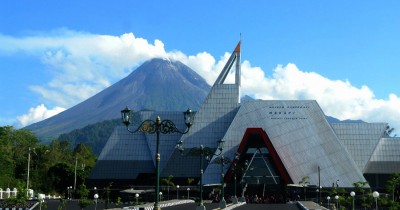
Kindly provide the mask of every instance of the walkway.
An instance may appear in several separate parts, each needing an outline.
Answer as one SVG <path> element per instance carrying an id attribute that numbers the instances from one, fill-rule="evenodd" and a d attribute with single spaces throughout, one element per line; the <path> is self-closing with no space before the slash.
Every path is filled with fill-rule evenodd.
<path id="1" fill-rule="evenodd" d="M 310 201 L 299 201 L 299 203 L 305 208 L 303 209 L 314 210 L 327 210 L 327 208 L 321 206 L 314 202 Z"/>
<path id="2" fill-rule="evenodd" d="M 240 210 L 294 210 L 306 210 L 304 209 L 313 210 L 328 210 L 325 208 L 320 206 L 313 202 L 308 202 L 300 201 L 301 205 L 294 204 L 244 204 L 236 206 L 232 206 L 230 203 L 225 210 L 231 210 L 229 209 Z M 162 210 L 196 210 L 197 203 L 196 205 L 193 200 L 169 200 L 170 204 L 166 204 L 166 202 L 162 202 Z M 112 209 L 108 210 L 125 210 L 152 209 L 153 205 L 150 203 L 148 204 L 139 206 L 123 207 Z M 46 202 L 47 210 L 57 210 L 60 204 L 59 200 L 50 200 Z M 67 210 L 80 210 L 76 199 L 72 201 L 68 201 L 67 206 Z M 206 210 L 219 210 L 219 203 L 205 203 Z M 98 203 L 96 210 L 104 210 L 104 203 Z M 84 209 L 87 210 L 94 210 L 96 206 L 92 205 Z M 303 208 L 300 208 L 302 204 Z M 176 201 L 178 202 L 171 202 Z"/>

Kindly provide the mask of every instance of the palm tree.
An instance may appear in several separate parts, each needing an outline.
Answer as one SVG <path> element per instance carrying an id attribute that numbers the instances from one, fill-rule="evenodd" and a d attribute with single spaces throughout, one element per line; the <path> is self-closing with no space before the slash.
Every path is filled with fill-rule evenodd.
<path id="1" fill-rule="evenodd" d="M 188 185 L 190 186 L 191 184 L 194 180 L 194 178 L 187 178 Z"/>
<path id="2" fill-rule="evenodd" d="M 167 185 L 168 194 L 167 192 L 168 199 L 169 201 L 169 192 L 170 186 L 175 187 L 175 185 L 173 181 L 172 183 L 173 175 L 169 175 L 168 177 L 161 179 L 161 183 L 165 184 L 166 185 Z"/>
<path id="3" fill-rule="evenodd" d="M 299 184 L 303 186 L 304 192 L 304 199 L 306 202 L 306 186 L 311 183 L 309 181 L 309 176 L 306 176 L 302 178 L 299 182 Z"/>

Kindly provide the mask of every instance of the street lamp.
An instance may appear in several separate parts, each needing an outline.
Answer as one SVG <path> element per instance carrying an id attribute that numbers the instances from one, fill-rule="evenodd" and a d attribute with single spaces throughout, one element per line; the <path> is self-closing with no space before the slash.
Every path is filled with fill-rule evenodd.
<path id="1" fill-rule="evenodd" d="M 187 188 L 188 200 L 189 198 L 189 196 L 190 188 Z"/>
<path id="2" fill-rule="evenodd" d="M 236 175 L 237 171 L 237 162 L 239 161 L 240 155 L 239 153 L 235 153 L 234 162 L 233 164 L 234 168 L 234 193 L 233 204 L 237 204 L 238 203 L 237 194 L 237 173 Z"/>
<path id="3" fill-rule="evenodd" d="M 335 197 L 337 209 L 339 209 L 339 197 L 337 194 Z"/>
<path id="4" fill-rule="evenodd" d="M 200 156 L 200 199 L 199 206 L 195 209 L 200 210 L 204 210 L 206 209 L 203 203 L 203 165 L 203 161 L 205 156 L 205 159 L 210 160 L 212 156 L 218 156 L 222 154 L 222 152 L 224 144 L 224 139 L 223 141 L 222 139 L 218 141 L 218 148 L 217 148 L 219 152 L 218 154 L 213 154 L 213 150 L 210 148 L 202 146 L 204 145 L 200 145 L 200 147 L 196 148 L 191 148 L 189 152 L 189 155 Z M 179 151 L 182 155 L 184 151 L 184 142 L 181 140 L 177 143 L 176 147 Z"/>
<path id="5" fill-rule="evenodd" d="M 201 144 L 199 148 L 192 148 L 190 153 L 195 154 L 193 155 L 200 154 L 200 200 L 199 207 L 196 209 L 201 210 L 205 210 L 205 208 L 203 204 L 203 172 L 204 174 L 203 167 L 203 163 L 204 155 L 209 156 L 211 153 L 212 155 L 212 150 L 209 148 L 204 148 L 203 144 L 202 146 Z"/>
<path id="6" fill-rule="evenodd" d="M 69 199 L 71 199 L 72 201 L 73 197 L 72 199 L 73 195 L 73 190 L 72 192 L 73 189 L 71 185 L 69 188 L 70 189 L 69 192 Z"/>
<path id="7" fill-rule="evenodd" d="M 68 186 L 70 187 L 67 187 L 67 198 L 68 200 L 72 199 L 71 193 L 72 195 L 71 190 L 72 192 L 72 186 Z"/>
<path id="8" fill-rule="evenodd" d="M 41 210 L 42 206 L 42 204 L 44 201 L 45 195 L 43 194 L 38 194 L 38 198 L 40 205 L 40 210 Z"/>
<path id="9" fill-rule="evenodd" d="M 160 201 L 162 201 L 162 194 L 164 193 L 160 192 L 159 191 Z"/>
<path id="10" fill-rule="evenodd" d="M 240 181 L 242 186 L 240 187 L 242 188 L 241 199 L 240 197 L 241 202 L 246 202 L 246 200 L 244 196 L 245 191 L 245 187 L 248 185 L 245 183 L 245 175 L 249 166 L 249 162 L 250 161 L 246 160 L 245 159 L 244 164 L 241 168 L 242 176 L 241 181 Z"/>
<path id="11" fill-rule="evenodd" d="M 210 155 L 211 156 L 213 153 L 212 149 L 207 147 L 204 147 L 203 145 L 199 145 L 201 146 L 197 148 L 191 148 L 188 155 L 200 156 L 200 199 L 199 206 L 195 209 L 200 210 L 205 210 L 205 206 L 203 204 L 203 164 L 204 166 L 203 161 L 205 156 L 206 156 L 208 160 Z M 183 141 L 179 141 L 176 147 L 182 155 L 184 150 Z"/>
<path id="12" fill-rule="evenodd" d="M 318 196 L 318 204 L 321 205 L 322 205 L 321 196 L 322 190 L 322 186 L 319 186 L 319 189 L 316 190 L 320 193 L 316 196 Z"/>
<path id="13" fill-rule="evenodd" d="M 136 205 L 138 205 L 138 201 L 139 195 L 137 192 L 135 195 L 136 203 Z"/>
<path id="14" fill-rule="evenodd" d="M 213 161 L 214 164 L 220 164 L 221 166 L 221 198 L 219 206 L 220 206 L 220 209 L 225 209 L 226 207 L 226 202 L 224 198 L 224 166 L 225 164 L 229 164 L 231 161 L 227 158 L 223 156 L 221 156 Z"/>
<path id="15" fill-rule="evenodd" d="M 221 156 L 221 157 L 214 160 L 213 163 L 214 164 L 221 164 L 221 198 L 219 206 L 220 206 L 220 209 L 222 209 L 226 208 L 226 202 L 224 198 L 224 165 L 230 163 L 231 161 L 227 158 L 223 156 Z M 218 154 L 214 154 L 214 156 L 220 156 L 222 153 L 223 148 L 224 150 L 224 145 L 225 141 L 222 139 L 218 141 L 218 148 L 219 152 Z M 211 159 L 213 157 L 206 157 L 207 159 Z"/>
<path id="16" fill-rule="evenodd" d="M 330 196 L 327 196 L 328 205 L 328 209 L 330 209 L 330 198 L 331 200 Z"/>
<path id="17" fill-rule="evenodd" d="M 356 192 L 352 191 L 351 190 L 350 195 L 352 198 L 352 209 L 354 210 L 355 208 L 355 202 L 354 201 L 355 193 Z"/>
<path id="18" fill-rule="evenodd" d="M 379 193 L 376 191 L 375 190 L 372 194 L 375 199 L 376 206 L 376 210 L 378 210 L 378 205 L 377 200 L 379 196 Z"/>
<path id="19" fill-rule="evenodd" d="M 121 110 L 122 120 L 125 125 L 126 125 L 127 129 L 130 133 L 134 133 L 139 131 L 145 133 L 153 134 L 156 133 L 156 157 L 155 155 L 156 163 L 156 176 L 155 197 L 154 210 L 160 210 L 159 199 L 158 195 L 160 191 L 159 189 L 160 181 L 160 165 L 159 142 L 159 137 L 160 133 L 166 134 L 173 133 L 179 133 L 184 134 L 188 132 L 192 124 L 193 118 L 193 113 L 189 108 L 184 114 L 184 120 L 187 127 L 184 132 L 180 131 L 173 122 L 169 120 L 165 120 L 161 121 L 160 117 L 158 115 L 155 121 L 149 119 L 142 122 L 136 130 L 130 130 L 129 125 L 131 124 L 132 112 L 127 106 L 125 109 Z"/>
<path id="20" fill-rule="evenodd" d="M 97 210 L 97 203 L 99 196 L 96 192 L 94 195 L 95 205 L 95 210 Z"/>
<path id="21" fill-rule="evenodd" d="M 178 185 L 176 186 L 177 190 L 177 200 L 179 200 L 179 190 L 180 186 Z"/>

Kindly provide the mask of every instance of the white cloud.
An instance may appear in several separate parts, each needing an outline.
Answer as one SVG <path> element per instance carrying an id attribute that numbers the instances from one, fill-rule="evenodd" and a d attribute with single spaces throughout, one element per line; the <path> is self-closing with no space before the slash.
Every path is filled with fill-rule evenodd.
<path id="1" fill-rule="evenodd" d="M 102 90 L 121 78 L 141 63 L 151 58 L 158 57 L 166 57 L 166 53 L 164 49 L 164 45 L 160 40 L 155 40 L 153 44 L 144 39 L 135 37 L 131 32 L 120 36 L 100 35 L 77 32 L 65 29 L 62 29 L 45 35 L 41 34 L 27 37 L 15 37 L 5 36 L 0 34 L 0 53 L 9 54 L 20 52 L 39 57 L 42 62 L 53 76 L 53 79 L 46 84 L 32 86 L 31 90 L 40 94 L 44 101 L 51 102 L 68 108 L 84 100 Z"/>
<path id="2" fill-rule="evenodd" d="M 17 117 L 19 123 L 21 127 L 46 119 L 55 115 L 65 110 L 65 108 L 57 107 L 54 108 L 50 110 L 43 104 L 33 108 L 30 108 L 28 113 L 24 115 L 20 116 Z"/>
<path id="3" fill-rule="evenodd" d="M 229 51 L 217 59 L 207 52 L 201 52 L 194 55 L 187 55 L 179 51 L 166 52 L 163 44 L 160 40 L 156 40 L 152 43 L 142 38 L 135 37 L 133 33 L 129 33 L 118 36 L 89 34 L 63 29 L 49 34 L 18 38 L 0 35 L 0 53 L 7 54 L 18 52 L 25 52 L 38 57 L 54 76 L 47 84 L 32 86 L 31 90 L 39 93 L 45 102 L 68 108 L 84 100 L 102 90 L 125 76 L 144 61 L 156 57 L 166 57 L 183 62 L 202 76 L 208 83 L 212 85 L 230 56 Z M 391 126 L 400 129 L 400 110 L 400 98 L 392 93 L 387 99 L 378 99 L 367 86 L 355 87 L 348 81 L 332 80 L 317 73 L 300 70 L 295 64 L 279 65 L 269 74 L 265 69 L 252 66 L 249 61 L 242 61 L 242 94 L 247 94 L 259 99 L 273 100 L 286 99 L 304 99 L 317 100 L 326 114 L 340 119 L 359 119 L 369 122 L 389 122 Z M 22 125 L 33 122 L 28 119 L 43 119 L 45 115 L 38 117 L 33 113 L 41 113 L 51 112 L 43 105 L 31 109 L 29 113 L 18 118 Z M 231 83 L 235 80 L 233 70 L 226 79 L 227 83 Z"/>
<path id="4" fill-rule="evenodd" d="M 400 129 L 400 123 L 398 120 L 400 117 L 400 98 L 394 94 L 390 94 L 388 99 L 377 99 L 372 91 L 367 86 L 357 87 L 353 86 L 349 81 L 332 80 L 314 72 L 307 72 L 299 70 L 295 64 L 289 64 L 285 66 L 279 65 L 273 70 L 273 74 L 269 76 L 264 75 L 264 71 L 258 67 L 252 67 L 249 62 L 245 61 L 242 65 L 242 94 L 254 95 L 257 99 L 276 100 L 283 99 L 294 100 L 299 99 L 316 100 L 319 104 L 326 115 L 332 116 L 342 120 L 351 119 L 355 120 L 360 119 L 367 122 L 388 122 L 390 126 L 395 128 Z M 232 72 L 230 77 L 233 77 Z"/>
<path id="5" fill-rule="evenodd" d="M 357 120 L 359 119 L 368 122 L 388 122 L 391 127 L 400 129 L 400 123 L 398 120 L 400 117 L 400 98 L 394 94 L 390 94 L 389 99 L 380 99 L 376 98 L 373 92 L 367 86 L 357 87 L 353 86 L 349 81 L 336 80 L 332 80 L 314 72 L 308 72 L 300 70 L 295 64 L 279 65 L 272 71 L 272 75 L 266 75 L 264 70 L 259 67 L 252 67 L 249 61 L 245 60 L 241 66 L 241 95 L 250 95 L 257 99 L 272 100 L 316 100 L 327 115 L 343 120 L 350 119 Z M 217 61 L 209 54 L 205 52 L 192 56 L 187 56 L 180 52 L 172 52 L 169 56 L 181 61 L 196 71 L 205 78 L 209 84 L 213 84 L 229 57 L 231 53 L 226 53 Z M 226 79 L 226 83 L 234 83 L 234 71 L 231 71 Z"/>

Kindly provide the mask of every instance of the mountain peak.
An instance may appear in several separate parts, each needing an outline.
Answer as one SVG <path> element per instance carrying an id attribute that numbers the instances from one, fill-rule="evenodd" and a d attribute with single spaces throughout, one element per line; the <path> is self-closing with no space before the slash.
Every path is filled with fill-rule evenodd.
<path id="1" fill-rule="evenodd" d="M 160 58 L 154 58 L 144 63 L 126 77 L 109 87 L 88 99 L 73 107 L 57 115 L 26 127 L 26 129 L 30 129 L 39 138 L 46 141 L 56 138 L 61 134 L 101 121 L 119 118 L 121 109 L 128 105 L 131 109 L 136 110 L 179 111 L 184 111 L 189 107 L 193 110 L 198 110 L 206 97 L 210 87 L 202 77 L 181 62 Z"/>

